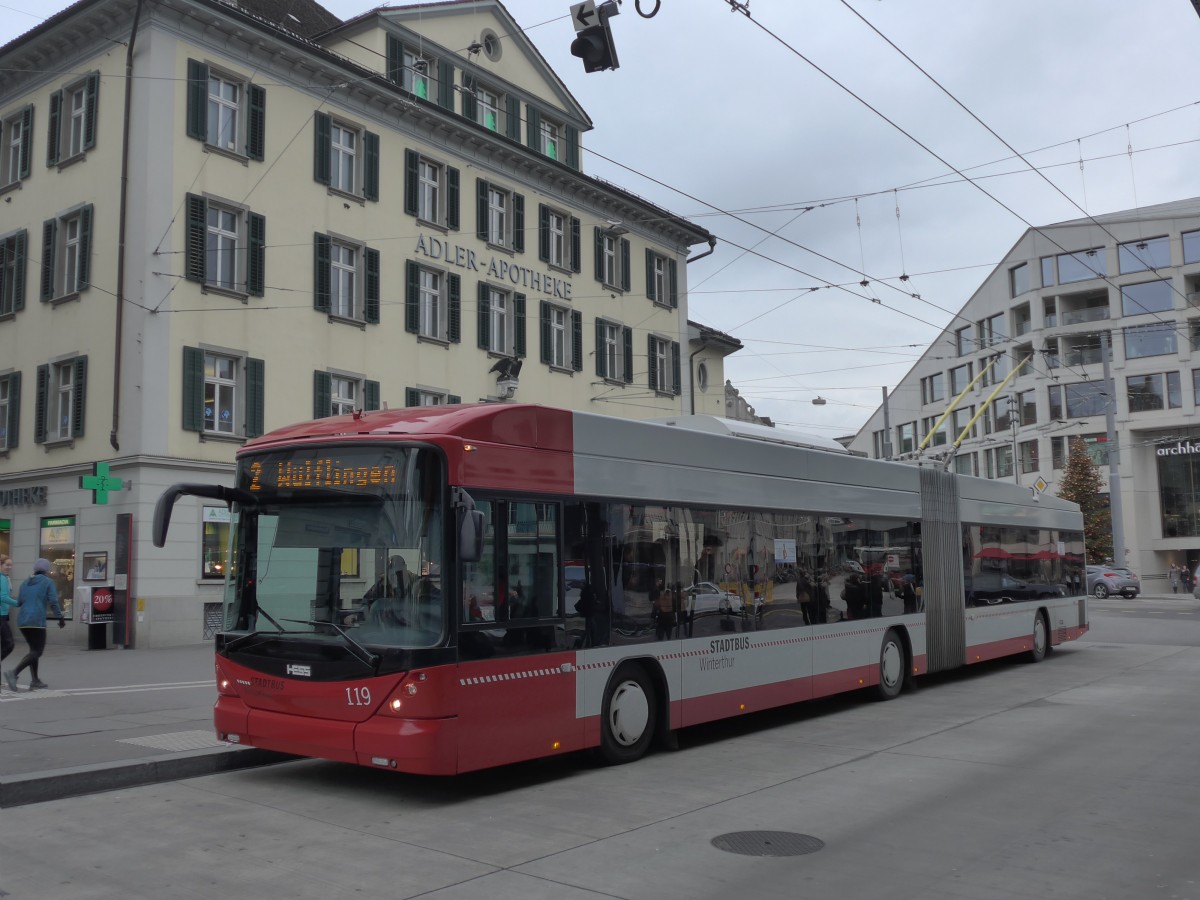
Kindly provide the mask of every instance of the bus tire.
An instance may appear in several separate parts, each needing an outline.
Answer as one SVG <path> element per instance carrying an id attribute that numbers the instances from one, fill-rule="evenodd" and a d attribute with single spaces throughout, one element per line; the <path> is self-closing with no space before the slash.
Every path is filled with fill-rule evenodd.
<path id="1" fill-rule="evenodd" d="M 657 699 L 651 679 L 644 668 L 636 664 L 624 664 L 616 671 L 606 687 L 603 701 L 600 740 L 600 754 L 605 763 L 612 765 L 628 763 L 641 758 L 649 748 L 657 729 Z"/>
<path id="2" fill-rule="evenodd" d="M 1049 637 L 1045 614 L 1039 610 L 1035 617 L 1032 638 L 1031 647 L 1028 653 L 1028 660 L 1033 663 L 1041 662 L 1046 656 L 1049 646 Z"/>
<path id="3" fill-rule="evenodd" d="M 877 688 L 879 697 L 884 700 L 895 699 L 903 691 L 907 669 L 907 655 L 904 643 L 897 629 L 888 629 L 881 644 L 879 659 L 879 678 Z"/>

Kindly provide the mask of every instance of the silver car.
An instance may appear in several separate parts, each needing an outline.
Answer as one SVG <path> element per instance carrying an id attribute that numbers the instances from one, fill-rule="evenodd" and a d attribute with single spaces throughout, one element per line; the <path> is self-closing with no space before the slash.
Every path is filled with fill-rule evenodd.
<path id="1" fill-rule="evenodd" d="M 1119 594 L 1128 599 L 1136 598 L 1141 590 L 1139 578 L 1127 568 L 1089 565 L 1086 570 L 1087 592 L 1098 599 L 1104 599 L 1113 594 Z"/>

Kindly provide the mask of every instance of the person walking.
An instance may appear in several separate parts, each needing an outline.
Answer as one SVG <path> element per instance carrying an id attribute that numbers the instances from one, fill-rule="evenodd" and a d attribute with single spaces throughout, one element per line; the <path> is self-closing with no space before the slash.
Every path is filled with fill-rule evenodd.
<path id="1" fill-rule="evenodd" d="M 1177 593 L 1180 579 L 1180 567 L 1173 563 L 1172 562 L 1169 572 L 1169 580 L 1172 594 Z"/>
<path id="2" fill-rule="evenodd" d="M 0 661 L 7 657 L 15 647 L 15 642 L 9 620 L 9 613 L 10 607 L 18 607 L 19 603 L 11 596 L 11 583 L 10 579 L 13 563 L 11 557 L 4 555 L 0 555 Z"/>
<path id="3" fill-rule="evenodd" d="M 52 567 L 50 561 L 40 557 L 34 564 L 33 573 L 22 585 L 19 594 L 18 626 L 28 646 L 28 651 L 14 669 L 3 671 L 4 679 L 13 691 L 17 691 L 19 674 L 28 667 L 32 677 L 30 690 L 44 689 L 49 686 L 39 678 L 39 660 L 46 645 L 47 613 L 48 608 L 57 615 L 59 628 L 64 628 L 66 623 L 54 582 L 47 576 Z"/>

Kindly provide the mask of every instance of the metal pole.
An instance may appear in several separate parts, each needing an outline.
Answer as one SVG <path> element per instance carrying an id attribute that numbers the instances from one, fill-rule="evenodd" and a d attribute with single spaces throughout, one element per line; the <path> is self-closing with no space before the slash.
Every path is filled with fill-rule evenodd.
<path id="1" fill-rule="evenodd" d="M 1116 396 L 1115 385 L 1110 370 L 1111 342 L 1111 333 L 1103 332 L 1101 341 L 1103 365 L 1103 375 L 1107 393 L 1106 416 L 1110 501 L 1110 509 L 1112 524 L 1114 566 L 1125 566 L 1125 543 L 1123 533 L 1123 520 L 1121 500 L 1119 466 L 1119 449 L 1115 429 L 1115 410 Z"/>
<path id="2" fill-rule="evenodd" d="M 1010 425 L 1012 433 L 1012 460 L 1014 483 L 1019 485 L 1018 454 L 1018 434 L 1017 411 L 1017 399 L 1016 395 L 1009 395 L 1010 421 Z"/>
<path id="3" fill-rule="evenodd" d="M 888 401 L 888 390 L 886 386 L 882 386 L 882 402 L 884 421 L 883 458 L 889 461 L 892 457 L 892 446 L 890 430 L 890 419 Z"/>

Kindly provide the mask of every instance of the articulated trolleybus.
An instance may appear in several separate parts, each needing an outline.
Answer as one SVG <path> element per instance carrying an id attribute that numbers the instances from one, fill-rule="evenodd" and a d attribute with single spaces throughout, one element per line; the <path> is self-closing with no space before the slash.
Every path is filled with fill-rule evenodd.
<path id="1" fill-rule="evenodd" d="M 164 546 L 173 504 L 182 496 L 223 500 L 232 508 L 223 629 L 216 637 L 216 731 L 223 740 L 295 754 L 413 773 L 451 774 L 594 747 L 608 763 L 631 762 L 678 728 L 866 687 L 894 699 L 910 677 L 1021 652 L 1038 661 L 1054 646 L 1087 631 L 1086 598 L 1071 587 L 1084 560 L 1081 515 L 1074 505 L 1021 488 L 924 467 L 856 458 L 834 445 L 705 417 L 638 422 L 530 405 L 493 403 L 376 411 L 305 422 L 250 441 L 239 451 L 234 486 L 178 484 L 165 491 L 155 512 L 154 540 Z M 862 548 L 893 548 L 906 569 L 897 579 L 862 566 Z M 971 603 L 967 586 L 981 581 L 1007 586 Z"/>

